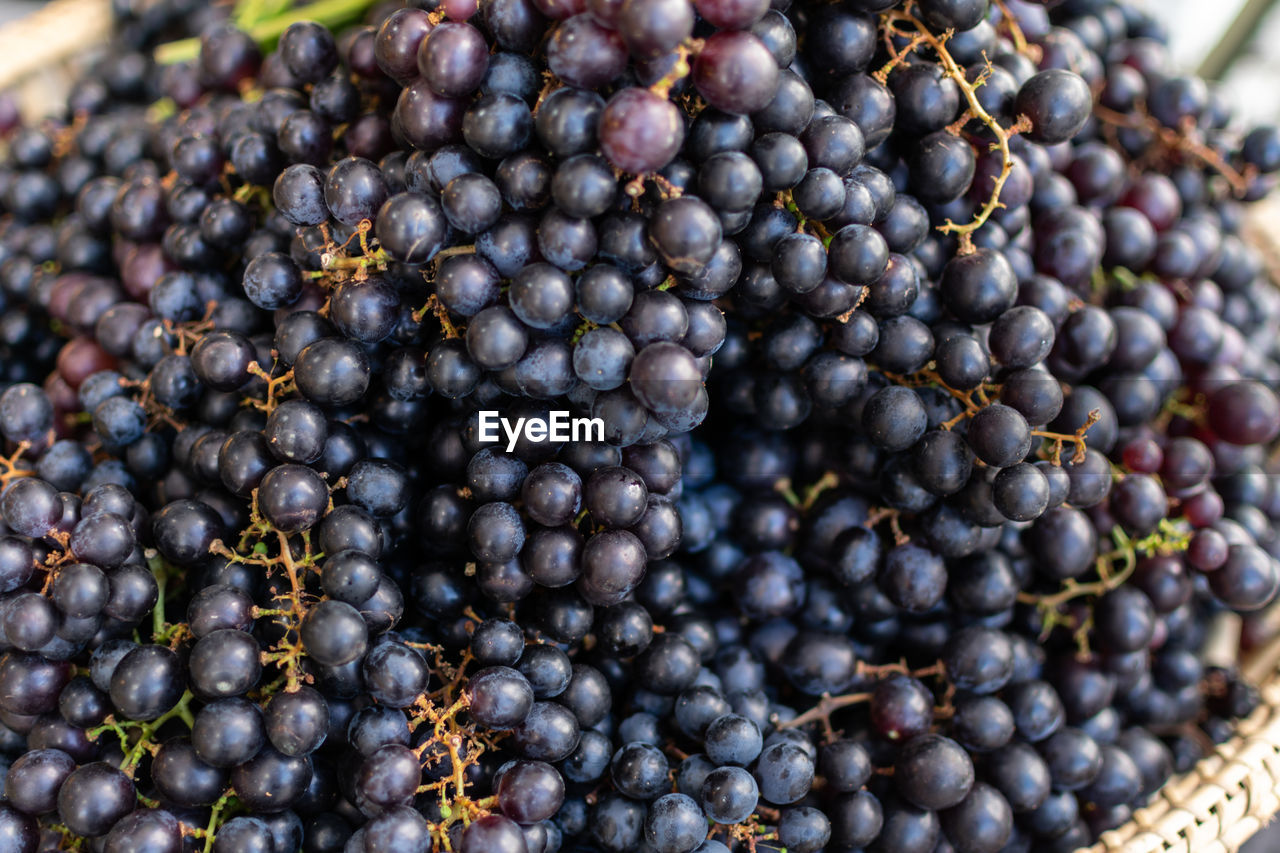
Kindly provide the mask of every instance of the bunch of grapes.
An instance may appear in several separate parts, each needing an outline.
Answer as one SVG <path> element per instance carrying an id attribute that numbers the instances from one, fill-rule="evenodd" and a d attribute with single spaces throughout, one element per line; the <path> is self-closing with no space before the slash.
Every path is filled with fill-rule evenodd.
<path id="1" fill-rule="evenodd" d="M 0 97 L 0 851 L 136 853 L 764 853 L 1066 853 L 1088 845 L 1213 749 L 1260 700 L 1237 666 L 1241 650 L 1270 639 L 1264 613 L 1280 589 L 1280 491 L 1272 474 L 1280 426 L 1280 295 L 1247 235 L 1246 204 L 1264 198 L 1280 174 L 1280 129 L 1238 127 L 1217 90 L 1173 67 L 1159 22 L 1126 0 L 464 0 L 210 5 L 164 0 L 117 9 L 117 33 L 49 117 L 25 121 Z M 560 413 L 597 431 L 568 441 L 534 428 Z"/>

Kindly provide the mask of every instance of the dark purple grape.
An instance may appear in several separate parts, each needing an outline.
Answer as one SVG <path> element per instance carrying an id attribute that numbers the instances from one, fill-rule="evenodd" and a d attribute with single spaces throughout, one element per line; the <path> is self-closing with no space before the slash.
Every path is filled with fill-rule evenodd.
<path id="1" fill-rule="evenodd" d="M 602 26 L 588 14 L 579 14 L 568 19 L 557 28 L 547 45 L 547 66 L 558 78 L 569 85 L 585 89 L 599 88 L 615 79 L 625 70 L 627 63 L 627 48 L 623 34 L 612 29 Z"/>
<path id="2" fill-rule="evenodd" d="M 136 807 L 136 794 L 133 781 L 120 770 L 104 762 L 96 762 L 79 767 L 68 776 L 58 792 L 58 811 L 62 820 L 71 831 L 83 836 L 94 837 L 105 835 L 118 821 Z"/>
<path id="3" fill-rule="evenodd" d="M 955 742 L 944 736 L 925 734 L 906 742 L 895 764 L 894 786 L 902 796 L 921 808 L 944 809 L 956 806 L 967 796 L 974 785 L 974 768 L 968 754 Z"/>
<path id="4" fill-rule="evenodd" d="M 485 40 L 480 31 L 466 23 L 444 22 L 429 30 L 418 45 L 417 62 L 419 72 L 435 93 L 444 97 L 455 98 L 470 94 L 478 87 L 489 67 L 489 54 Z"/>

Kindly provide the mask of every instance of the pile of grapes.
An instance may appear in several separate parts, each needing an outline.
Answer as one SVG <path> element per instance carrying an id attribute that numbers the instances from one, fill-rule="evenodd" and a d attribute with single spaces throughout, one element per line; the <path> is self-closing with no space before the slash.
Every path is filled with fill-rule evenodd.
<path id="1" fill-rule="evenodd" d="M 1126 0 L 449 0 L 417 4 L 118 2 L 116 34 L 49 118 L 25 122 L 0 101 L 0 851 L 111 853 L 729 853 L 1065 853 L 1089 844 L 1225 739 L 1259 701 L 1237 660 L 1270 636 L 1264 614 L 1280 586 L 1280 482 L 1271 475 L 1280 425 L 1280 294 L 1243 233 L 1246 207 L 1278 182 L 1280 130 L 1236 126 L 1217 91 L 1172 67 L 1159 23 Z M 564 441 L 548 432 L 560 417 L 585 431 Z"/>

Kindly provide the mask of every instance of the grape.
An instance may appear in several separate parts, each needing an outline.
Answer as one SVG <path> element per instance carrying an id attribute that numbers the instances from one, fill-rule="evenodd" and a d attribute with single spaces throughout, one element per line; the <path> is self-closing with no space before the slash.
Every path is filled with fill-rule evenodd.
<path id="1" fill-rule="evenodd" d="M 762 798 L 772 803 L 785 804 L 796 802 L 807 793 L 812 781 L 814 772 L 813 760 L 802 748 L 790 743 L 778 742 L 765 748 L 758 761 L 754 773 Z"/>
<path id="2" fill-rule="evenodd" d="M 652 59 L 673 49 L 691 34 L 694 24 L 694 8 L 688 0 L 624 0 L 616 18 L 616 28 L 623 37 L 631 54 L 638 59 Z"/>
<path id="3" fill-rule="evenodd" d="M 951 808 L 961 802 L 974 786 L 974 770 L 970 758 L 958 744 L 946 737 L 925 734 L 906 742 L 896 764 L 895 787 L 906 798 L 920 808 L 939 809 Z"/>
<path id="4" fill-rule="evenodd" d="M 961 849 L 994 851 L 1002 848 L 1012 832 L 1013 816 L 1010 805 L 997 789 L 979 781 L 960 804 L 942 813 L 942 828 L 947 837 L 957 839 Z"/>
<path id="5" fill-rule="evenodd" d="M 863 408 L 862 425 L 870 440 L 888 450 L 904 450 L 914 444 L 924 433 L 927 426 L 927 415 L 917 394 L 908 389 L 897 386 L 890 386 L 876 392 Z"/>
<path id="6" fill-rule="evenodd" d="M 285 756 L 270 748 L 265 748 L 250 760 L 233 768 L 230 775 L 231 783 L 254 811 L 264 812 L 275 808 L 286 808 L 298 800 L 304 792 L 312 774 L 312 768 L 307 758 Z"/>
<path id="7" fill-rule="evenodd" d="M 374 45 L 374 56 L 378 66 L 385 74 L 402 83 L 411 81 L 418 75 L 417 55 L 420 44 L 432 27 L 427 15 L 416 9 L 400 9 L 385 18 L 378 29 Z"/>
<path id="8" fill-rule="evenodd" d="M 900 63 L 877 58 L 892 0 L 782 9 L 758 0 L 449 0 L 435 10 L 375 8 L 349 28 L 264 18 L 281 35 L 264 56 L 253 35 L 225 25 L 198 33 L 177 7 L 114 11 L 116 34 L 52 112 L 78 121 L 30 122 L 0 98 L 6 225 L 0 229 L 0 631 L 0 755 L 8 772 L 0 835 L 24 852 L 57 829 L 106 850 L 177 849 L 193 808 L 212 812 L 211 850 L 659 850 L 726 853 L 747 824 L 787 850 L 1077 849 L 1120 823 L 1261 701 L 1239 670 L 1208 664 L 1202 638 L 1223 611 L 1258 612 L 1277 596 L 1271 456 L 1280 425 L 1269 331 L 1280 314 L 1260 253 L 1240 237 L 1244 202 L 1265 196 L 1280 157 L 1275 128 L 1237 128 L 1218 95 L 1171 62 L 1156 20 L 1126 3 L 1011 5 L 1035 61 L 979 0 L 921 0 L 893 20 Z M 156 65 L 153 35 L 201 37 L 194 62 Z M 85 736 L 109 718 L 130 736 L 110 755 Z M 1246 615 L 1248 646 L 1266 644 L 1267 628 Z"/>
<path id="9" fill-rule="evenodd" d="M 611 97 L 600 114 L 598 133 L 602 152 L 614 166 L 625 171 L 639 174 L 657 171 L 671 162 L 684 140 L 684 128 L 677 109 L 669 102 L 644 89 L 632 87 L 621 90 Z"/>
<path id="10" fill-rule="evenodd" d="M 600 87 L 618 77 L 627 66 L 626 44 L 622 34 L 599 24 L 590 15 L 578 14 L 568 19 L 558 28 L 547 46 L 547 65 L 556 76 L 571 86 L 587 89 Z"/>
<path id="11" fill-rule="evenodd" d="M 654 802 L 648 812 L 644 826 L 646 840 L 657 850 L 663 853 L 676 853 L 694 849 L 705 837 L 705 820 L 696 802 L 687 795 L 675 793 L 665 795 Z"/>
<path id="12" fill-rule="evenodd" d="M 1082 794 L 1088 801 L 1105 807 L 1122 801 L 1127 796 L 1135 796 L 1141 787 L 1141 780 L 1138 769 L 1129 755 L 1117 746 L 1103 745 L 1100 749 L 1102 754 L 1099 772 L 1092 783 L 1084 789 Z"/>
<path id="13" fill-rule="evenodd" d="M 1241 444 L 1254 444 L 1269 441 L 1280 429 L 1280 405 L 1270 390 L 1256 383 L 1241 383 L 1226 386 L 1216 391 L 1210 401 L 1209 415 L 1211 424 L 1226 440 Z"/>
<path id="14" fill-rule="evenodd" d="M 1058 68 L 1040 73 L 1026 82 L 1019 90 L 1015 108 L 1030 119 L 1033 126 L 1030 136 L 1037 141 L 1052 144 L 1072 138 L 1087 120 L 1089 111 L 1088 86 L 1079 75 Z"/>
<path id="15" fill-rule="evenodd" d="M 58 792 L 58 811 L 68 828 L 80 835 L 91 837 L 105 835 L 118 820 L 133 810 L 136 802 L 136 794 L 133 783 L 124 773 L 104 762 L 94 762 L 77 768 L 69 774 Z"/>
<path id="16" fill-rule="evenodd" d="M 330 601 L 319 606 L 310 612 L 301 630 L 301 640 L 308 648 L 309 653 L 318 660 L 332 666 L 338 666 L 359 659 L 368 637 L 358 611 L 349 605 L 338 601 Z"/>
<path id="17" fill-rule="evenodd" d="M 337 48 L 333 36 L 328 29 L 317 23 L 305 21 L 290 25 L 282 35 L 278 49 L 283 62 L 291 74 L 305 82 L 316 83 L 328 75 L 338 64 Z"/>
<path id="18" fill-rule="evenodd" d="M 112 851 L 147 845 L 172 848 L 181 844 L 181 824 L 170 812 L 158 809 L 140 809 L 120 820 L 106 836 L 105 848 Z"/>
<path id="19" fill-rule="evenodd" d="M 11 765 L 5 781 L 6 797 L 15 808 L 24 813 L 36 816 L 54 811 L 57 807 L 57 791 L 65 780 L 75 768 L 75 761 L 61 750 L 47 749 L 27 752 Z"/>
<path id="20" fill-rule="evenodd" d="M 419 72 L 434 92 L 444 97 L 458 97 L 469 94 L 478 87 L 489 67 L 489 55 L 483 35 L 469 24 L 451 21 L 440 24 L 429 30 L 418 45 L 417 62 Z"/>
<path id="21" fill-rule="evenodd" d="M 753 113 L 765 107 L 775 94 L 778 78 L 777 67 L 764 44 L 752 34 L 744 32 L 720 32 L 708 39 L 694 64 L 693 81 L 699 93 L 714 107 L 728 113 Z"/>

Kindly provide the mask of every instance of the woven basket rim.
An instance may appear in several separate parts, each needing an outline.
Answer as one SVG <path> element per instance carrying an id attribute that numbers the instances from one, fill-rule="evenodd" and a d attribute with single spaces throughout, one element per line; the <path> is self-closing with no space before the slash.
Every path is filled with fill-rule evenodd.
<path id="1" fill-rule="evenodd" d="M 1126 824 L 1102 834 L 1097 843 L 1076 853 L 1234 853 L 1280 811 L 1280 635 L 1250 654 L 1241 668 L 1245 678 L 1258 685 L 1262 700 L 1256 710 L 1238 724 L 1235 734 L 1203 759 L 1189 772 L 1170 779 Z"/>

